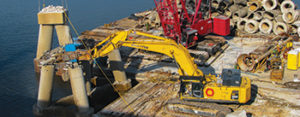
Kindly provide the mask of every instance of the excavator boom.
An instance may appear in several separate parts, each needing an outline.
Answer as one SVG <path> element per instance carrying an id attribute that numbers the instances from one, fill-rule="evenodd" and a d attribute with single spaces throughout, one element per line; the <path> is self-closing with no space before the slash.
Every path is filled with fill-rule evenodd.
<path id="1" fill-rule="evenodd" d="M 159 53 L 169 56 L 169 57 L 174 59 L 179 66 L 179 71 L 180 75 L 189 76 L 203 76 L 203 73 L 199 70 L 198 70 L 197 66 L 194 62 L 187 49 L 183 46 L 170 39 L 165 38 L 151 35 L 149 34 L 144 33 L 135 31 L 123 31 L 112 35 L 107 38 L 103 41 L 96 45 L 97 46 L 91 50 L 94 52 L 93 57 L 96 58 L 105 56 L 112 51 L 122 46 L 135 48 Z M 136 39 L 128 40 L 130 39 L 129 34 L 134 34 L 142 36 L 147 37 L 147 39 Z M 99 49 L 97 48 L 102 47 Z"/>
<path id="2" fill-rule="evenodd" d="M 204 75 L 202 71 L 198 69 L 196 64 L 194 62 L 194 58 L 190 56 L 188 50 L 182 45 L 177 43 L 173 40 L 144 33 L 136 31 L 128 30 L 130 31 L 122 31 L 114 34 L 108 37 L 103 41 L 97 44 L 94 48 L 89 51 L 91 56 L 95 58 L 107 56 L 108 53 L 123 46 L 128 47 L 140 49 L 148 51 L 160 53 L 168 56 L 174 59 L 178 66 L 178 70 L 180 77 L 181 84 L 179 93 L 180 99 L 186 100 L 207 101 L 220 102 L 241 103 L 245 103 L 250 100 L 251 94 L 251 83 L 250 79 L 245 77 L 241 77 L 240 71 L 233 69 L 224 69 L 222 73 L 222 77 L 217 77 L 214 75 Z"/>

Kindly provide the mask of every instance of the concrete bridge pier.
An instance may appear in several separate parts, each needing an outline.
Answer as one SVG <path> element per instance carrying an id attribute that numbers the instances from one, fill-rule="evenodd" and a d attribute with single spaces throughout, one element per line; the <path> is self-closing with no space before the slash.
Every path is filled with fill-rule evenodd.
<path id="1" fill-rule="evenodd" d="M 117 91 L 118 90 L 120 92 L 124 92 L 128 90 L 132 87 L 131 82 L 131 80 L 129 79 L 127 79 L 124 69 L 124 65 L 122 63 L 121 56 L 119 50 L 120 49 L 116 49 L 114 50 L 110 53 L 108 55 L 110 63 L 110 68 L 112 69 L 115 80 L 115 82 L 113 84 Z"/>
<path id="2" fill-rule="evenodd" d="M 73 63 L 73 66 L 68 69 L 68 70 L 70 77 L 70 81 L 72 89 L 72 90 L 74 101 L 78 109 L 79 113 L 85 113 L 89 111 L 89 103 L 86 88 L 84 79 L 83 72 L 79 65 L 77 63 Z"/>
<path id="3" fill-rule="evenodd" d="M 51 101 L 52 88 L 54 73 L 54 65 L 44 65 L 46 66 L 42 66 L 41 71 L 39 85 L 38 95 L 37 106 L 42 109 L 43 108 L 44 108 L 48 107 Z"/>

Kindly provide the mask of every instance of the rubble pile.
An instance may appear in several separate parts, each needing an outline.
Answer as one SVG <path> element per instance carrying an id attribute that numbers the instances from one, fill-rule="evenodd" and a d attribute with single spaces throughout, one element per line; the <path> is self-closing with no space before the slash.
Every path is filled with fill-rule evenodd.
<path id="1" fill-rule="evenodd" d="M 42 9 L 39 13 L 62 13 L 66 11 L 66 9 L 62 6 L 56 6 L 50 5 Z"/>

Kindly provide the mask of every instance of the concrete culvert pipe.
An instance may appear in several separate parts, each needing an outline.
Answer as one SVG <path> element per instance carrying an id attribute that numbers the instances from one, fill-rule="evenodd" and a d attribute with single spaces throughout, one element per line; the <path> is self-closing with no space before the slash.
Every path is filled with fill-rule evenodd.
<path id="1" fill-rule="evenodd" d="M 241 20 L 237 22 L 237 29 L 240 30 L 245 30 L 246 20 L 245 19 L 241 19 Z"/>
<path id="2" fill-rule="evenodd" d="M 296 21 L 292 24 L 298 27 L 300 27 L 300 20 L 298 21 Z"/>
<path id="3" fill-rule="evenodd" d="M 271 20 L 267 19 L 263 19 L 259 24 L 259 29 L 262 33 L 269 34 L 272 32 L 273 24 Z"/>
<path id="4" fill-rule="evenodd" d="M 229 9 L 225 11 L 225 14 L 228 16 L 232 16 L 239 8 L 239 6 L 237 5 L 232 5 L 228 8 Z"/>
<path id="5" fill-rule="evenodd" d="M 211 1 L 212 7 L 217 9 L 221 7 L 222 5 L 224 8 L 224 4 L 225 6 L 227 5 L 223 2 L 226 2 L 222 0 L 213 0 Z"/>
<path id="6" fill-rule="evenodd" d="M 300 27 L 298 27 L 297 31 L 300 38 Z"/>
<path id="7" fill-rule="evenodd" d="M 248 7 L 243 7 L 241 8 L 234 13 L 233 15 L 234 17 L 238 17 L 243 18 L 247 16 L 248 12 Z"/>
<path id="8" fill-rule="evenodd" d="M 234 4 L 243 5 L 247 5 L 247 0 L 233 0 L 234 2 Z"/>
<path id="9" fill-rule="evenodd" d="M 289 11 L 295 10 L 295 5 L 293 1 L 290 1 L 286 0 L 285 2 L 284 0 L 280 6 L 281 12 L 284 13 L 288 12 Z"/>
<path id="10" fill-rule="evenodd" d="M 258 28 L 259 23 L 255 20 L 247 20 L 245 26 L 245 31 L 249 33 L 256 33 L 258 31 L 259 27 Z"/>
<path id="11" fill-rule="evenodd" d="M 219 8 L 219 9 L 223 10 L 224 9 L 228 9 L 229 5 L 230 5 L 228 1 L 222 1 L 221 3 L 220 1 Z"/>
<path id="12" fill-rule="evenodd" d="M 288 23 L 292 23 L 300 19 L 300 10 L 290 10 L 292 11 L 288 11 L 282 15 L 282 17 L 284 21 L 284 22 Z"/>
<path id="13" fill-rule="evenodd" d="M 254 19 L 254 13 L 249 13 L 251 14 L 248 14 L 247 18 L 250 20 L 250 19 Z"/>
<path id="14" fill-rule="evenodd" d="M 230 20 L 230 27 L 233 28 L 236 26 L 236 22 L 235 22 L 232 20 Z"/>
<path id="15" fill-rule="evenodd" d="M 219 0 L 212 0 L 212 4 L 211 2 L 213 8 L 219 8 L 219 4 L 220 4 Z"/>
<path id="16" fill-rule="evenodd" d="M 298 34 L 297 31 L 298 27 L 294 25 L 288 25 L 289 31 L 288 29 L 289 33 Z"/>
<path id="17" fill-rule="evenodd" d="M 255 1 L 253 2 L 248 2 L 247 5 L 249 7 L 249 11 L 252 12 L 254 12 L 261 8 L 261 2 Z"/>
<path id="18" fill-rule="evenodd" d="M 277 1 L 279 5 L 282 4 L 283 1 L 286 1 L 284 0 L 277 0 Z"/>
<path id="19" fill-rule="evenodd" d="M 284 22 L 282 16 L 283 15 L 277 15 L 275 18 L 276 21 L 279 22 Z"/>
<path id="20" fill-rule="evenodd" d="M 263 8 L 267 11 L 272 10 L 274 10 L 278 5 L 278 4 L 277 0 L 263 0 L 262 3 Z"/>
<path id="21" fill-rule="evenodd" d="M 282 15 L 281 11 L 279 10 L 272 10 L 264 12 L 263 17 L 268 19 L 273 20 L 276 16 L 281 15 Z"/>
<path id="22" fill-rule="evenodd" d="M 233 13 L 233 12 L 237 12 L 235 11 L 239 10 L 239 6 L 237 5 L 232 5 L 229 7 L 229 11 Z"/>
<path id="23" fill-rule="evenodd" d="M 281 22 L 278 22 L 274 24 L 273 31 L 276 35 L 280 35 L 282 33 L 286 33 L 288 31 L 288 27 L 285 23 Z"/>
<path id="24" fill-rule="evenodd" d="M 216 12 L 212 12 L 211 15 L 212 18 L 214 18 L 220 15 L 220 13 Z"/>
<path id="25" fill-rule="evenodd" d="M 226 16 L 230 18 L 232 16 L 232 12 L 231 12 L 228 10 L 226 10 L 225 13 Z"/>
<path id="26" fill-rule="evenodd" d="M 259 12 L 254 12 L 253 15 L 254 13 L 254 18 L 252 19 L 259 21 L 257 20 L 261 20 L 263 17 L 263 12 L 261 11 Z"/>

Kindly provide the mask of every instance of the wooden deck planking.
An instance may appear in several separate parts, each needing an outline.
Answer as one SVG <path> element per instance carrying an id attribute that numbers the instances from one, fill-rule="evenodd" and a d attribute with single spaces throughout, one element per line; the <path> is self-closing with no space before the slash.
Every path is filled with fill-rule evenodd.
<path id="1" fill-rule="evenodd" d="M 178 91 L 177 91 L 176 87 L 177 85 L 173 83 L 165 84 L 167 83 L 154 83 L 146 81 L 144 81 L 139 84 L 132 89 L 128 92 L 124 94 L 124 98 L 128 103 L 129 105 L 125 104 L 121 98 L 118 99 L 110 104 L 100 111 L 101 114 L 106 114 L 114 116 L 117 116 L 126 114 L 130 114 L 136 116 L 154 116 L 158 113 L 157 112 L 161 110 L 162 106 L 171 98 L 177 97 L 176 96 Z M 133 109 L 133 113 L 132 111 L 131 109 Z"/>
<path id="2" fill-rule="evenodd" d="M 130 104 L 136 100 L 136 98 L 140 97 L 142 95 L 147 91 L 152 88 L 152 87 L 156 85 L 155 83 L 147 83 L 143 82 L 141 83 L 140 83 L 136 86 L 126 93 L 122 95 L 122 96 L 126 101 L 129 105 Z M 121 98 L 119 98 L 107 106 L 103 109 L 102 109 L 101 113 L 110 114 L 108 113 L 117 112 L 122 112 L 122 110 L 128 106 Z"/>

